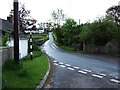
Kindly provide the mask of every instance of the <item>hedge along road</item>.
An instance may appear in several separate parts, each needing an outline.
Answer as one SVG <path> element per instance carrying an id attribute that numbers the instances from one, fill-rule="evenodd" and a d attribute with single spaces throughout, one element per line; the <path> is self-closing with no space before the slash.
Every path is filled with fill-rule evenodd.
<path id="1" fill-rule="evenodd" d="M 50 79 L 52 81 L 50 82 L 45 86 L 48 88 L 116 88 L 120 87 L 120 82 L 119 73 L 120 69 L 118 66 L 118 62 L 117 58 L 104 57 L 100 56 L 99 57 L 97 56 L 81 54 L 78 54 L 65 51 L 56 46 L 53 39 L 52 33 L 49 33 L 49 40 L 45 42 L 46 43 L 42 46 L 42 50 L 47 54 L 53 59 L 52 61 L 55 67 L 56 67 L 53 74 L 52 75 Z"/>

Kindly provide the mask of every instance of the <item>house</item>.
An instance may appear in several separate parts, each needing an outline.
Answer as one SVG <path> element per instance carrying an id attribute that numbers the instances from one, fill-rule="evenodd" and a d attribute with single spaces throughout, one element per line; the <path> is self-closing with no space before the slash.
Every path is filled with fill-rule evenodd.
<path id="1" fill-rule="evenodd" d="M 1 30 L 3 35 L 8 32 L 8 33 L 12 33 L 13 31 L 13 27 L 12 23 L 7 20 L 1 19 L 0 17 L 0 28 L 1 26 L 0 30 Z"/>
<path id="2" fill-rule="evenodd" d="M 11 33 L 11 37 L 10 35 L 9 40 L 7 43 L 7 46 L 12 46 L 13 48 L 14 44 L 13 33 L 13 24 L 8 20 L 0 19 L 0 32 L 2 32 L 2 35 L 5 35 L 5 33 Z M 28 39 L 23 33 L 19 32 L 19 54 L 20 56 L 18 57 L 22 58 L 28 54 Z"/>
<path id="3" fill-rule="evenodd" d="M 28 40 L 26 36 L 22 33 L 19 33 L 19 57 L 20 59 L 24 57 L 28 54 Z M 14 46 L 14 40 L 12 39 L 10 39 L 9 43 L 8 41 L 8 46 Z"/>

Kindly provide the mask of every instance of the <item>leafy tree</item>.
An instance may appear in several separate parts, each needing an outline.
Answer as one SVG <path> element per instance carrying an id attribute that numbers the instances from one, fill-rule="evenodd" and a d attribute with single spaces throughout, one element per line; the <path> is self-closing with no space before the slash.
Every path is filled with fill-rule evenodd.
<path id="1" fill-rule="evenodd" d="M 56 11 L 54 10 L 52 11 L 52 15 L 51 13 L 53 19 L 56 25 L 57 24 L 59 26 L 61 25 L 59 24 L 63 23 L 61 22 L 65 20 L 65 14 L 64 14 L 62 9 L 57 9 Z"/>
<path id="2" fill-rule="evenodd" d="M 77 28 L 77 24 L 74 19 L 69 18 L 67 19 L 66 19 L 64 24 L 63 25 L 61 29 L 62 34 L 62 38 L 63 44 L 67 46 L 76 47 L 77 43 L 78 45 L 79 39 L 79 34 L 77 33 L 81 33 L 78 31 L 80 31 L 78 26 Z"/>
<path id="3" fill-rule="evenodd" d="M 24 32 L 24 31 L 28 26 L 34 25 L 37 21 L 35 19 L 31 18 L 31 16 L 30 16 L 30 10 L 27 10 L 25 9 L 25 5 L 24 4 L 23 5 L 21 4 L 21 6 L 19 10 L 19 27 L 21 31 Z M 14 14 L 13 13 L 15 12 L 13 10 L 10 11 L 9 17 L 14 18 Z M 12 21 L 12 22 L 14 22 Z M 13 20 L 13 19 L 12 19 Z"/>
<path id="4" fill-rule="evenodd" d="M 114 17 L 114 18 L 118 25 L 120 25 L 120 6 L 119 5 L 117 6 L 113 6 L 107 9 L 106 13 Z"/>
<path id="5" fill-rule="evenodd" d="M 114 18 L 109 17 L 111 16 L 106 16 L 102 18 L 100 18 L 100 19 L 93 22 L 94 23 L 89 23 L 85 24 L 82 26 L 82 30 L 80 34 L 80 37 L 81 41 L 97 45 L 97 46 L 101 45 L 105 45 L 106 43 L 114 38 L 114 39 L 119 37 L 118 36 L 117 33 L 118 35 L 118 28 L 116 24 L 113 19 Z"/>
<path id="6" fill-rule="evenodd" d="M 82 25 L 81 28 L 80 39 L 83 43 L 84 42 L 88 41 L 89 43 L 89 40 L 92 35 L 91 36 L 90 32 L 91 34 L 90 23 L 86 23 Z"/>

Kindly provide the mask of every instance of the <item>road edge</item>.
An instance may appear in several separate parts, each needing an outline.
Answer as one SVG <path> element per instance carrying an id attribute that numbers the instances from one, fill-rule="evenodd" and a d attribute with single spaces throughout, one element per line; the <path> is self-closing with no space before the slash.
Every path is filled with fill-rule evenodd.
<path id="1" fill-rule="evenodd" d="M 50 59 L 48 55 L 47 54 L 48 64 L 49 64 L 48 69 L 44 77 L 40 83 L 36 88 L 35 90 L 37 90 L 41 89 L 44 85 L 47 79 L 50 72 L 51 67 L 50 63 Z"/>

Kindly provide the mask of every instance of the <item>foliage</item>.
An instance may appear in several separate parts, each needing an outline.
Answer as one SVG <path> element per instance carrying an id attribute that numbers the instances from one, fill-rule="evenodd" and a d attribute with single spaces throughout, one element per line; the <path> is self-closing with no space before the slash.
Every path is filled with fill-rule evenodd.
<path id="1" fill-rule="evenodd" d="M 119 23 L 120 26 L 120 6 L 111 6 L 113 7 L 108 8 L 106 12 L 107 14 L 113 16 L 117 24 Z"/>
<path id="2" fill-rule="evenodd" d="M 14 60 L 9 59 L 9 60 L 6 61 L 3 67 L 3 70 L 5 68 L 7 70 L 18 70 L 22 68 L 22 66 L 21 62 L 19 66 Z"/>
<path id="3" fill-rule="evenodd" d="M 75 50 L 79 48 L 80 44 L 79 38 L 80 28 L 81 27 L 77 26 L 77 24 L 74 20 L 74 19 L 69 18 L 65 20 L 65 22 L 62 27 L 56 30 L 55 29 L 56 38 L 57 36 L 57 41 L 60 45 L 69 46 L 75 49 Z"/>
<path id="4" fill-rule="evenodd" d="M 118 38 L 118 28 L 116 24 L 113 19 L 109 16 L 105 16 L 107 17 L 101 18 L 100 19 L 95 21 L 92 23 L 88 23 L 82 26 L 82 31 L 80 35 L 80 37 L 81 41 L 90 43 L 94 44 L 98 46 L 100 45 L 104 45 L 109 41 L 113 39 Z"/>
<path id="5" fill-rule="evenodd" d="M 4 33 L 6 34 L 2 36 L 2 46 L 6 46 L 9 38 L 9 34 L 8 33 Z"/>
<path id="6" fill-rule="evenodd" d="M 64 14 L 62 9 L 59 9 L 55 10 L 57 11 L 53 10 L 51 16 L 52 14 L 53 21 L 54 19 L 55 24 L 60 26 L 61 22 L 65 20 L 65 14 Z"/>
<path id="7" fill-rule="evenodd" d="M 24 4 L 21 4 L 19 11 L 19 26 L 21 31 L 24 32 L 24 31 L 27 27 L 35 24 L 36 22 L 36 20 L 32 18 L 31 18 L 30 14 L 30 10 L 26 10 L 26 9 Z M 14 13 L 13 15 L 14 11 L 12 10 L 11 9 L 9 16 L 9 17 L 14 18 Z"/>
<path id="8" fill-rule="evenodd" d="M 45 74 L 48 69 L 48 63 L 47 56 L 43 54 L 40 56 L 36 56 L 38 57 L 33 58 L 33 60 L 28 59 L 26 60 L 22 60 L 21 62 L 22 66 L 23 67 L 16 70 L 12 69 L 10 64 L 9 66 L 8 64 L 4 66 L 3 64 L 4 69 L 3 67 L 3 74 L 2 72 L 3 78 L 3 84 L 2 82 L 3 88 L 31 88 L 35 89 L 39 83 L 43 78 Z M 13 63 L 11 59 L 9 62 L 9 63 Z M 35 53 L 39 53 L 37 52 L 36 52 Z M 36 54 L 32 54 L 34 55 Z"/>
<path id="9" fill-rule="evenodd" d="M 91 23 L 88 22 L 84 24 L 79 25 L 78 26 L 74 20 L 69 18 L 67 19 L 66 20 L 62 27 L 60 28 L 55 29 L 54 32 L 57 39 L 58 44 L 65 46 L 71 47 L 75 49 L 76 50 L 82 50 L 83 46 L 83 43 L 90 44 L 97 46 L 101 46 L 105 45 L 110 41 L 113 39 L 118 39 L 116 40 L 120 39 L 120 34 L 119 29 L 113 18 L 109 15 L 106 15 L 106 16 L 99 18 L 93 22 Z"/>
<path id="10" fill-rule="evenodd" d="M 65 47 L 70 47 L 75 49 L 73 50 L 82 50 L 83 48 L 83 43 L 88 45 L 89 44 L 93 45 L 94 46 L 103 46 L 105 45 L 110 41 L 114 40 L 120 42 L 120 31 L 119 31 L 120 29 L 119 24 L 120 26 L 120 18 L 119 20 L 120 12 L 120 6 L 113 6 L 111 7 L 106 11 L 107 13 L 105 16 L 101 17 L 90 23 L 91 22 L 84 23 L 86 24 L 77 25 L 77 24 L 74 19 L 69 18 L 65 20 L 65 22 L 62 26 L 55 29 L 53 29 L 54 35 L 55 40 L 56 40 L 58 45 Z"/>
<path id="11" fill-rule="evenodd" d="M 48 41 L 48 35 L 43 33 L 44 34 L 32 34 L 33 42 L 32 41 L 33 51 L 40 51 L 39 47 L 43 44 L 44 44 L 47 39 Z M 28 47 L 30 47 L 30 41 L 28 44 Z M 31 36 L 27 35 L 28 38 Z M 30 50 L 29 48 L 28 53 Z"/>

